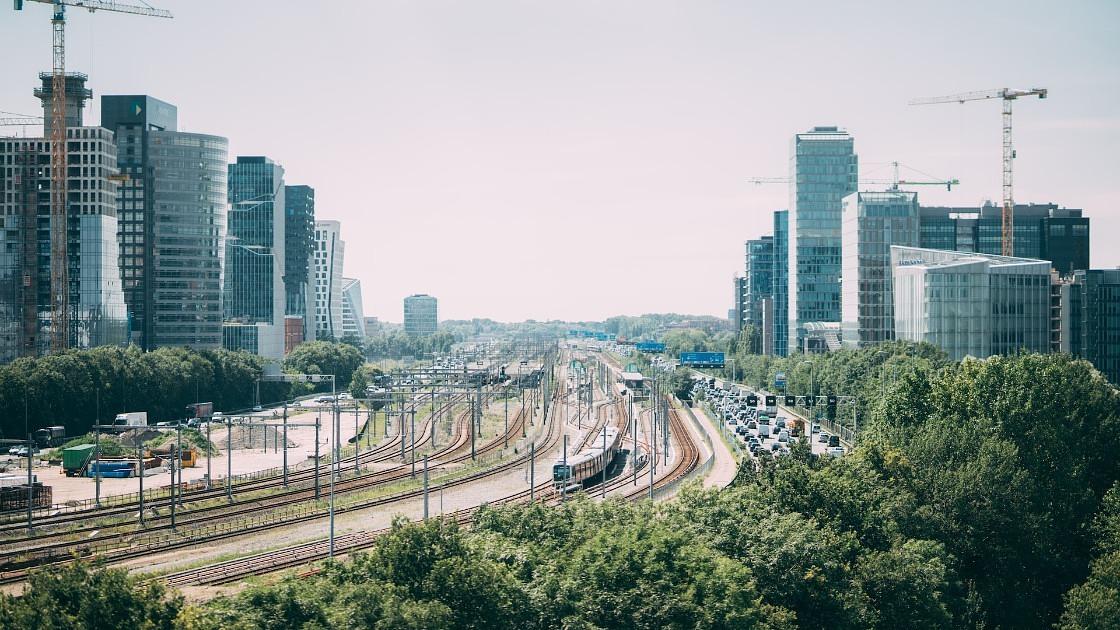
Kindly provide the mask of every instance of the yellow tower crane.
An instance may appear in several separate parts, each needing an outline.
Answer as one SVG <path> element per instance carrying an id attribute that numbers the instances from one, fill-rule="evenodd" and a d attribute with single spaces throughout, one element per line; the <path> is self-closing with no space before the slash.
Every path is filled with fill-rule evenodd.
<path id="1" fill-rule="evenodd" d="M 992 90 L 957 94 L 945 96 L 920 98 L 910 101 L 910 105 L 919 105 L 949 103 L 964 103 L 969 101 L 998 99 L 1002 100 L 1002 185 L 1003 203 L 1001 221 L 1001 253 L 1005 256 L 1014 256 L 1013 232 L 1014 197 L 1013 192 L 1013 161 L 1016 156 L 1012 141 L 1012 102 L 1018 98 L 1033 96 L 1043 99 L 1047 97 L 1049 91 L 1045 88 L 1017 89 L 1002 88 Z"/>
<path id="2" fill-rule="evenodd" d="M 67 231 L 68 216 L 67 199 L 65 30 L 65 12 L 67 5 L 92 11 L 100 10 L 171 19 L 171 13 L 165 10 L 107 0 L 30 0 L 52 6 L 54 10 L 51 21 L 53 34 L 52 47 L 53 53 L 51 107 L 49 122 L 51 202 L 50 221 L 50 275 L 51 307 L 50 348 L 52 352 L 60 352 L 70 346 L 70 318 Z M 23 10 L 24 0 L 13 0 L 15 10 Z"/>

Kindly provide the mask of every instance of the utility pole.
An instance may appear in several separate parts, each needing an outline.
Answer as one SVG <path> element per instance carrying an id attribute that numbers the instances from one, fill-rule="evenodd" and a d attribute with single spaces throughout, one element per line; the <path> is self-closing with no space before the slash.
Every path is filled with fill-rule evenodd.
<path id="1" fill-rule="evenodd" d="M 288 486 L 288 433 L 287 423 L 288 417 L 286 400 L 283 407 L 283 481 L 283 485 L 286 489 Z"/>
<path id="2" fill-rule="evenodd" d="M 535 502 L 535 442 L 530 443 L 530 465 L 529 474 L 530 498 L 531 502 Z"/>
<path id="3" fill-rule="evenodd" d="M 428 457 L 426 454 L 423 459 L 423 519 L 426 523 L 428 519 L 429 513 L 429 484 L 428 461 Z"/>
<path id="4" fill-rule="evenodd" d="M 227 431 L 227 476 L 226 480 L 227 502 L 233 503 L 232 492 L 232 434 L 233 428 L 232 417 L 226 417 Z"/>

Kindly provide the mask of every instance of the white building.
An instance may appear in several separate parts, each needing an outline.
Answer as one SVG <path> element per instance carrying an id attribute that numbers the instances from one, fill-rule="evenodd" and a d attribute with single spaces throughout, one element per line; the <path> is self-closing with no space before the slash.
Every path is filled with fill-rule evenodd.
<path id="1" fill-rule="evenodd" d="M 342 337 L 364 339 L 366 335 L 365 320 L 363 313 L 361 287 L 360 280 L 351 278 L 343 278 L 342 285 Z"/>
<path id="2" fill-rule="evenodd" d="M 1045 352 L 1049 350 L 1050 326 L 1050 261 L 896 246 L 891 246 L 895 327 L 895 338 L 929 342 L 943 349 L 953 361 L 968 356 L 983 358 L 998 354 L 1010 354 L 1020 351 Z"/>
<path id="3" fill-rule="evenodd" d="M 343 338 L 343 264 L 345 243 L 341 238 L 341 222 L 330 220 L 316 220 L 315 227 L 314 273 L 315 277 L 314 319 L 317 338 L 332 338 L 337 340 Z"/>

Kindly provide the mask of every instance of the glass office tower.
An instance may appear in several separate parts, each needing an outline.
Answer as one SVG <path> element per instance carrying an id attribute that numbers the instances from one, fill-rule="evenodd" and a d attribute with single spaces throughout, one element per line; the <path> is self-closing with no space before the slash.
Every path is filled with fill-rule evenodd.
<path id="1" fill-rule="evenodd" d="M 230 350 L 243 349 L 269 358 L 280 359 L 284 353 L 284 329 L 285 292 L 283 281 L 285 257 L 285 213 L 283 168 L 266 157 L 252 156 L 238 156 L 236 163 L 228 165 L 229 202 L 225 272 L 223 345 Z M 238 327 L 254 327 L 253 333 Z"/>
<path id="2" fill-rule="evenodd" d="M 314 309 L 314 267 L 312 258 L 316 243 L 315 228 L 315 192 L 312 187 L 304 185 L 287 185 L 285 189 L 285 272 L 284 276 L 285 296 L 285 315 L 302 318 L 302 333 L 300 341 L 315 340 L 315 328 L 312 316 Z"/>
<path id="3" fill-rule="evenodd" d="M 773 354 L 777 356 L 788 356 L 788 326 L 789 260 L 788 253 L 789 249 L 788 210 L 777 210 L 773 216 L 774 248 L 772 283 L 773 287 L 772 314 L 772 326 Z"/>
<path id="4" fill-rule="evenodd" d="M 889 191 L 885 192 L 858 192 L 843 199 L 842 238 L 842 317 L 841 321 L 842 341 L 845 347 L 856 348 L 894 339 L 894 321 L 890 245 L 917 246 L 919 239 L 918 195 L 914 192 Z"/>
<path id="5" fill-rule="evenodd" d="M 173 105 L 145 95 L 111 95 L 102 97 L 102 126 L 115 131 L 119 168 L 128 178 L 122 184 L 118 194 L 120 262 L 130 323 L 130 341 L 147 350 L 163 346 L 186 346 L 198 349 L 219 348 L 222 342 L 222 247 L 226 221 L 228 141 L 216 136 L 177 131 L 177 109 Z"/>
<path id="6" fill-rule="evenodd" d="M 854 140 L 847 132 L 834 127 L 815 127 L 807 133 L 796 134 L 791 145 L 790 164 L 791 196 L 789 228 L 789 285 L 788 310 L 790 351 L 799 347 L 804 334 L 804 325 L 809 322 L 839 322 L 841 318 L 840 293 L 841 265 L 841 210 L 842 198 L 857 191 L 858 159 L 854 151 Z"/>
<path id="7" fill-rule="evenodd" d="M 423 336 L 430 335 L 436 332 L 438 326 L 437 301 L 435 297 L 424 294 L 415 294 L 404 299 L 404 330 L 410 336 Z"/>

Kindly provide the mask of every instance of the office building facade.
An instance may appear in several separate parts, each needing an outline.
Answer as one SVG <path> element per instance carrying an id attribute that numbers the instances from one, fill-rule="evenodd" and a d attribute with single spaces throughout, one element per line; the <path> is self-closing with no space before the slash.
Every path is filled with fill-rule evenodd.
<path id="1" fill-rule="evenodd" d="M 755 240 L 746 241 L 744 286 L 746 306 L 745 323 L 759 330 L 762 325 L 762 301 L 773 294 L 774 238 L 771 234 Z"/>
<path id="2" fill-rule="evenodd" d="M 219 348 L 222 343 L 223 308 L 222 285 L 223 243 L 226 225 L 228 142 L 222 137 L 177 131 L 177 107 L 146 95 L 109 95 L 101 98 L 102 126 L 115 132 L 119 170 L 126 177 L 119 189 L 118 200 L 120 263 L 124 294 L 129 314 L 129 341 L 147 351 L 161 346 L 183 346 L 199 349 Z"/>
<path id="3" fill-rule="evenodd" d="M 857 191 L 858 161 L 852 136 L 836 127 L 815 127 L 808 132 L 796 134 L 791 144 L 790 161 L 789 274 L 788 310 L 790 350 L 798 348 L 807 322 L 839 322 L 841 318 L 840 284 L 841 274 L 841 208 L 843 198 Z"/>
<path id="4" fill-rule="evenodd" d="M 112 132 L 100 127 L 83 127 L 81 116 L 85 101 L 93 95 L 85 86 L 86 76 L 78 73 L 67 74 L 67 252 L 66 257 L 69 324 L 65 346 L 75 348 L 126 344 L 128 323 L 119 267 L 117 196 L 117 151 Z M 0 138 L 0 361 L 6 362 L 20 356 L 37 356 L 49 351 L 49 330 L 51 319 L 51 176 L 49 130 L 45 128 L 43 137 L 21 138 Z M 35 94 L 43 100 L 44 120 L 50 122 L 51 73 L 42 73 Z"/>
<path id="5" fill-rule="evenodd" d="M 246 350 L 270 359 L 283 359 L 285 344 L 285 290 L 284 285 L 285 231 L 284 169 L 266 156 L 238 156 L 237 161 L 228 166 L 228 192 L 229 202 L 225 256 L 223 346 L 231 350 Z"/>
<path id="6" fill-rule="evenodd" d="M 1088 360 L 1114 384 L 1120 384 L 1120 269 L 1082 270 L 1062 278 L 1053 273 L 1051 281 L 1051 350 L 1070 354 Z"/>
<path id="7" fill-rule="evenodd" d="M 919 217 L 917 193 L 902 191 L 860 192 L 845 197 L 842 203 L 842 229 L 841 336 L 844 347 L 857 348 L 894 339 L 894 306 L 892 292 L 891 245 L 916 247 L 919 240 Z"/>
<path id="8" fill-rule="evenodd" d="M 787 357 L 789 336 L 788 330 L 789 320 L 788 300 L 789 288 L 789 214 L 788 210 L 778 210 L 773 213 L 774 256 L 773 260 L 774 268 L 772 276 L 773 290 L 771 323 L 767 327 L 772 336 L 772 355 Z"/>
<path id="9" fill-rule="evenodd" d="M 746 322 L 746 314 L 748 310 L 746 288 L 746 278 L 737 274 L 732 277 L 733 293 L 733 306 L 728 313 L 734 331 L 739 332 L 743 332 Z"/>
<path id="10" fill-rule="evenodd" d="M 366 335 L 362 301 L 361 284 L 359 280 L 351 278 L 342 278 L 342 338 L 364 341 Z"/>
<path id="11" fill-rule="evenodd" d="M 285 316 L 302 318 L 300 329 L 303 337 L 300 341 L 314 340 L 315 328 L 313 320 L 314 306 L 314 272 L 313 255 L 316 246 L 315 227 L 315 189 L 305 185 L 286 185 L 285 190 Z"/>
<path id="12" fill-rule="evenodd" d="M 343 337 L 342 311 L 343 307 L 342 289 L 343 279 L 343 264 L 345 245 L 341 237 L 341 222 L 330 220 L 317 220 L 315 224 L 314 277 L 315 294 L 314 311 L 316 337 L 338 340 Z"/>
<path id="13" fill-rule="evenodd" d="M 1089 218 L 1082 216 L 1082 210 L 1065 208 L 1049 204 L 1016 204 L 1013 219 L 1013 248 L 1016 257 L 1050 260 L 1053 268 L 1064 275 L 1089 268 L 1090 239 Z M 924 248 L 999 255 L 1002 250 L 1002 208 L 989 202 L 979 207 L 920 207 L 921 234 L 920 246 Z"/>
<path id="14" fill-rule="evenodd" d="M 897 246 L 891 246 L 891 257 L 896 339 L 929 342 L 943 349 L 953 361 L 969 356 L 983 358 L 997 354 L 1012 354 L 1020 351 L 1045 352 L 1050 348 L 1050 262 L 1043 260 Z"/>
<path id="15" fill-rule="evenodd" d="M 438 307 L 436 298 L 425 294 L 417 294 L 404 298 L 403 322 L 406 334 L 413 336 L 424 336 L 434 334 L 438 327 Z"/>

